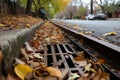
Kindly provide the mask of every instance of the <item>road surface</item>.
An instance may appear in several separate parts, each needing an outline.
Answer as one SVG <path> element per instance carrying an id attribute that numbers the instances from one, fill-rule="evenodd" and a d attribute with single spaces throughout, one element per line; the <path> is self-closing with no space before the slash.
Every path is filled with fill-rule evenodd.
<path id="1" fill-rule="evenodd" d="M 120 46 L 120 21 L 107 20 L 105 21 L 99 21 L 93 20 L 95 21 L 87 20 L 55 20 L 56 23 L 59 24 L 63 25 L 67 27 L 78 31 L 81 32 L 88 33 L 87 35 L 89 35 L 105 41 L 109 41 L 107 42 L 114 44 L 118 46 Z M 109 33 L 107 32 L 115 32 L 116 34 L 117 35 L 104 36 L 105 33 Z M 76 27 L 79 26 L 79 30 L 78 28 L 75 29 L 75 27 Z M 88 34 L 90 33 L 88 32 L 92 32 L 92 34 Z"/>

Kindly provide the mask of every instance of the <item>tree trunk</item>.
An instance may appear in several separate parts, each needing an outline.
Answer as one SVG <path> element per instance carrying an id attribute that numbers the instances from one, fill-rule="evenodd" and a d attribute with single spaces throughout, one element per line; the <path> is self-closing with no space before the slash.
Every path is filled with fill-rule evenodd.
<path id="1" fill-rule="evenodd" d="M 38 13 L 37 9 L 38 11 L 37 6 L 34 0 L 33 2 L 35 9 L 35 13 L 36 14 L 32 15 L 36 17 L 37 15 L 37 11 Z"/>
<path id="2" fill-rule="evenodd" d="M 93 14 L 93 0 L 91 0 L 91 6 L 90 4 L 91 8 L 91 14 Z"/>
<path id="3" fill-rule="evenodd" d="M 26 10 L 26 14 L 31 14 L 31 9 L 33 0 L 27 0 L 27 5 Z"/>

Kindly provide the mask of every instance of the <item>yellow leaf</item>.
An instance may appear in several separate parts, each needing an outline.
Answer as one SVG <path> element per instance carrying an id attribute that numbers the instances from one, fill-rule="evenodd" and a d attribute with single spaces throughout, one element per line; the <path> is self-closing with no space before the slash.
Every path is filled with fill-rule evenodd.
<path id="1" fill-rule="evenodd" d="M 62 75 L 61 71 L 56 68 L 51 67 L 47 67 L 47 71 L 49 72 L 51 76 L 59 77 L 63 76 Z"/>
<path id="2" fill-rule="evenodd" d="M 74 26 L 73 28 L 75 29 L 79 29 L 79 26 Z"/>
<path id="3" fill-rule="evenodd" d="M 0 24 L 0 27 L 4 27 L 5 25 L 4 24 Z"/>
<path id="4" fill-rule="evenodd" d="M 116 32 L 109 32 L 102 35 L 106 36 L 115 35 L 118 33 Z"/>
<path id="5" fill-rule="evenodd" d="M 14 69 L 15 72 L 17 76 L 21 78 L 23 80 L 24 80 L 25 76 L 31 72 L 32 72 L 32 68 L 26 65 L 22 64 L 17 64 Z"/>
<path id="6" fill-rule="evenodd" d="M 26 27 L 30 28 L 31 24 L 25 24 Z"/>

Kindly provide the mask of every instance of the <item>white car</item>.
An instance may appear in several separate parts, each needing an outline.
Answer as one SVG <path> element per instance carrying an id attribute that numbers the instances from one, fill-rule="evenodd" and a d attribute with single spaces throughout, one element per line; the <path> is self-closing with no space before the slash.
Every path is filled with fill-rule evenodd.
<path id="1" fill-rule="evenodd" d="M 93 14 L 88 14 L 88 16 L 86 16 L 86 20 L 94 20 L 95 15 Z"/>

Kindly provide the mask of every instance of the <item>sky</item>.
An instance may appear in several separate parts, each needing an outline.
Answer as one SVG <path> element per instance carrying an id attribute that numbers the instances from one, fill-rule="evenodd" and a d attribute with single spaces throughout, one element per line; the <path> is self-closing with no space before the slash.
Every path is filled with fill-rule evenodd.
<path id="1" fill-rule="evenodd" d="M 81 0 L 86 3 L 90 3 L 90 0 Z"/>

